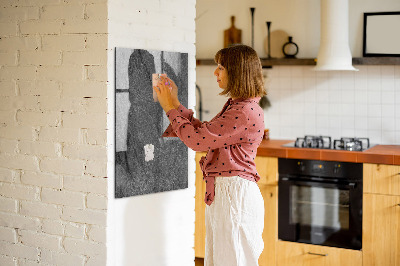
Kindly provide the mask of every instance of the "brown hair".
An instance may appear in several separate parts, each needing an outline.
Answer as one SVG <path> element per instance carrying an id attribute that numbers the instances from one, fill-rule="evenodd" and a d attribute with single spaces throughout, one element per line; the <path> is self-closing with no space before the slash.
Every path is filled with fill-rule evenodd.
<path id="1" fill-rule="evenodd" d="M 244 45 L 234 45 L 227 48 L 223 48 L 217 52 L 214 59 L 216 63 L 222 65 L 227 70 L 228 76 L 228 83 L 227 88 L 222 91 L 219 95 L 227 95 L 233 98 L 244 98 L 261 97 L 266 95 L 263 78 L 261 62 L 255 50 L 248 46 Z"/>

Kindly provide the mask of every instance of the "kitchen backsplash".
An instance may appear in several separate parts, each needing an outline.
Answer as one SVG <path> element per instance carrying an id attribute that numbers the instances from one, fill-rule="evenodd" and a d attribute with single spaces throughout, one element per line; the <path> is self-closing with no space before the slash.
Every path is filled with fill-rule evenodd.
<path id="1" fill-rule="evenodd" d="M 400 66 L 376 66 L 356 65 L 358 72 L 349 71 L 317 72 L 312 70 L 313 66 L 275 66 L 271 69 L 265 69 L 265 82 L 271 107 L 264 111 L 266 128 L 270 128 L 270 137 L 276 139 L 292 139 L 306 135 L 326 135 L 334 138 L 347 137 L 369 137 L 371 142 L 375 144 L 400 144 Z M 198 66 L 196 70 L 196 83 L 201 89 L 202 96 L 203 120 L 210 120 L 222 107 L 226 100 L 226 97 L 218 95 L 220 91 L 214 75 L 215 66 Z"/>

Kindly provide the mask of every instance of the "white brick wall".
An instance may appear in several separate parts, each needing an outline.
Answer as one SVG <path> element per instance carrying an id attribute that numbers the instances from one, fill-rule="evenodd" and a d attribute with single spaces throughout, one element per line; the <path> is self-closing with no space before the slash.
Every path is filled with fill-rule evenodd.
<path id="1" fill-rule="evenodd" d="M 0 265 L 106 265 L 107 174 L 106 170 L 107 64 L 107 0 L 82 0 L 78 1 L 52 0 L 1 0 L 0 5 L 0 192 Z"/>
<path id="2" fill-rule="evenodd" d="M 110 157 L 108 165 L 112 165 L 113 145 L 113 118 L 113 50 L 115 46 L 185 52 L 189 53 L 189 108 L 194 106 L 195 62 L 195 0 L 111 2 L 104 0 L 20 0 L 17 5 L 14 0 L 2 0 L 0 7 L 0 132 L 0 265 L 105 265 L 107 254 L 115 254 L 114 250 L 106 250 L 106 244 L 115 248 L 141 247 L 140 232 L 130 231 L 131 225 L 120 227 L 118 223 L 112 223 L 111 233 L 117 230 L 119 234 L 130 233 L 131 242 L 125 243 L 106 238 L 108 204 L 115 207 L 116 202 L 109 203 L 109 195 L 113 197 L 113 187 L 107 188 L 107 176 L 112 176 L 113 168 L 107 170 L 107 152 Z M 194 250 L 186 243 L 193 243 L 194 223 L 194 154 L 189 152 L 189 189 L 149 196 L 152 210 L 175 208 L 175 211 L 161 215 L 154 228 L 148 225 L 153 222 L 153 215 L 147 217 L 140 207 L 129 207 L 127 215 L 142 216 L 146 229 L 142 233 L 151 233 L 153 229 L 169 234 L 168 238 L 174 239 L 172 246 L 157 236 L 148 244 L 160 243 L 156 248 L 157 257 L 150 251 L 138 255 L 127 251 L 122 259 L 127 265 L 133 257 L 139 264 L 146 261 L 153 265 L 193 265 Z M 122 216 L 116 218 L 122 223 L 130 221 L 121 210 L 121 203 L 109 214 L 108 221 L 116 222 L 111 217 L 116 209 Z M 149 203 L 140 197 L 127 202 L 144 206 Z M 108 22 L 108 10 L 114 15 L 113 20 Z M 112 265 L 118 261 L 113 257 L 107 261 Z M 107 111 L 110 117 L 107 125 Z M 167 254 L 180 254 L 173 257 Z M 167 223 L 169 228 L 162 229 Z"/>

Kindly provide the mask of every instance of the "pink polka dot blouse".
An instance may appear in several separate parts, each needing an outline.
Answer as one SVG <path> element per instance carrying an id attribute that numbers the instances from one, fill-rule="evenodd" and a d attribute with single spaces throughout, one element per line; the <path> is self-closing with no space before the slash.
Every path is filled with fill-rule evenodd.
<path id="1" fill-rule="evenodd" d="M 206 183 L 206 189 L 205 202 L 208 206 L 213 202 L 215 194 L 214 187 L 215 176 L 239 176 L 251 181 L 256 182 L 260 179 L 254 160 L 256 156 L 257 149 L 262 141 L 265 128 L 263 110 L 258 104 L 260 97 L 244 99 L 228 99 L 220 113 L 219 113 L 209 122 L 203 122 L 193 117 L 193 111 L 187 109 L 182 105 L 167 112 L 167 116 L 171 123 L 162 136 L 165 137 L 179 137 L 186 146 L 196 151 L 207 151 L 207 155 L 202 157 L 200 161 L 200 166 L 203 172 L 203 178 Z"/>

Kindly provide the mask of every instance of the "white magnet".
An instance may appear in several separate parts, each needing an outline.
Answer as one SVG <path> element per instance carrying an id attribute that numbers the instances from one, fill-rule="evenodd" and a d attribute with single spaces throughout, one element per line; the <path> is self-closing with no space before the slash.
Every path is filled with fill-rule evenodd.
<path id="1" fill-rule="evenodd" d="M 150 144 L 146 144 L 144 147 L 145 157 L 145 162 L 150 161 L 154 159 L 154 145 Z"/>

